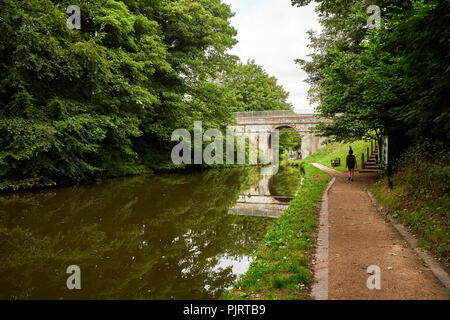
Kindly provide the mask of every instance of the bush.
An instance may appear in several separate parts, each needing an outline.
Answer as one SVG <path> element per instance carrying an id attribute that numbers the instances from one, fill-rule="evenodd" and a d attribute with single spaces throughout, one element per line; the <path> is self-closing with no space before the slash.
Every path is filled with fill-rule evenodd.
<path id="1" fill-rule="evenodd" d="M 402 156 L 395 162 L 395 172 L 393 177 L 394 189 L 389 191 L 385 179 L 375 184 L 371 189 L 383 206 L 393 212 L 393 217 L 407 226 L 420 238 L 419 245 L 433 252 L 448 265 L 450 265 L 450 242 L 449 221 L 450 195 L 448 181 L 450 181 L 450 155 L 449 148 L 440 142 L 422 141 L 404 152 Z"/>

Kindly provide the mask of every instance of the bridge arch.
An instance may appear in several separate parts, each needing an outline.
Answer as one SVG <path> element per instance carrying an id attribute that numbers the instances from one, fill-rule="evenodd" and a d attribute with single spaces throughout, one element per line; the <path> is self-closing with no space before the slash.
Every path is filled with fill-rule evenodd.
<path id="1" fill-rule="evenodd" d="M 311 129 L 321 122 L 326 122 L 330 120 L 321 119 L 313 113 L 297 114 L 291 111 L 263 111 L 259 112 L 244 112 L 236 113 L 236 124 L 230 127 L 250 138 L 250 141 L 254 140 L 253 143 L 256 143 L 264 148 L 263 152 L 270 158 L 274 157 L 272 147 L 272 131 L 285 127 L 292 127 L 299 133 L 302 143 L 301 152 L 303 158 L 312 154 L 322 147 L 325 138 L 318 137 Z M 264 132 L 261 142 L 251 135 L 258 132 Z"/>
<path id="2" fill-rule="evenodd" d="M 279 138 L 280 139 L 282 134 L 289 134 L 290 132 L 283 131 L 283 129 L 293 129 L 292 133 L 290 134 L 297 134 L 300 144 L 302 144 L 303 136 L 306 134 L 302 132 L 294 125 L 296 124 L 281 124 L 279 125 L 275 125 L 271 131 L 268 140 L 269 148 L 272 148 L 272 136 L 274 132 L 274 131 L 278 131 L 280 135 Z"/>

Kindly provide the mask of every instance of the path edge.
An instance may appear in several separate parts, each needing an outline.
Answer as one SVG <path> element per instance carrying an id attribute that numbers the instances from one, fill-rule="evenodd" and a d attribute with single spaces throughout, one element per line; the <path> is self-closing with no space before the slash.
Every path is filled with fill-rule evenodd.
<path id="1" fill-rule="evenodd" d="M 315 255 L 314 276 L 314 283 L 312 287 L 311 294 L 312 298 L 316 300 L 328 300 L 328 260 L 329 238 L 328 215 L 328 194 L 336 179 L 333 175 L 332 178 L 323 192 L 322 197 L 322 202 L 319 217 L 319 231 L 317 237 L 317 243 Z"/>
<path id="2" fill-rule="evenodd" d="M 450 277 L 443 267 L 441 267 L 438 262 L 436 262 L 432 255 L 422 249 L 418 247 L 418 241 L 416 237 L 411 233 L 407 229 L 404 225 L 397 223 L 393 222 L 393 219 L 389 219 L 391 224 L 400 234 L 403 238 L 411 247 L 414 251 L 422 260 L 426 264 L 427 264 L 434 275 L 444 286 L 448 290 L 450 290 Z M 375 197 L 370 190 L 367 190 L 369 197 L 379 213 L 383 213 L 388 212 L 378 201 Z M 389 214 L 390 218 L 393 217 Z"/>

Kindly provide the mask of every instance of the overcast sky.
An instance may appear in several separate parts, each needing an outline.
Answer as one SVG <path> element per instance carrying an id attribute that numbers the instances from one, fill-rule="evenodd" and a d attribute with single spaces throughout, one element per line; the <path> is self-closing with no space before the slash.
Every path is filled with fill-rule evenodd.
<path id="1" fill-rule="evenodd" d="M 294 63 L 294 59 L 306 59 L 307 54 L 311 52 L 307 47 L 309 40 L 306 32 L 312 29 L 319 32 L 320 28 L 313 4 L 299 8 L 291 6 L 291 0 L 224 0 L 225 3 L 230 4 L 235 17 L 230 21 L 238 32 L 237 36 L 238 44 L 229 52 L 240 57 L 242 61 L 253 60 L 264 68 L 268 74 L 277 78 L 279 84 L 283 85 L 284 89 L 290 93 L 289 100 L 297 112 L 304 110 L 313 110 L 309 103 L 307 96 L 309 85 L 302 81 L 308 76 L 298 65 Z"/>

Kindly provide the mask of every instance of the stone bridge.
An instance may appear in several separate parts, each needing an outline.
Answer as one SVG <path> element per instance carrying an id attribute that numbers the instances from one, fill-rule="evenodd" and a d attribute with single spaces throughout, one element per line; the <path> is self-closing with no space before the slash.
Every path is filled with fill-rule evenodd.
<path id="1" fill-rule="evenodd" d="M 285 111 L 264 111 L 262 112 L 242 112 L 236 113 L 236 125 L 229 127 L 235 130 L 237 134 L 243 134 L 248 137 L 251 143 L 259 146 L 260 152 L 267 155 L 271 160 L 273 156 L 273 152 L 271 144 L 272 138 L 272 133 L 277 130 L 281 130 L 284 128 L 294 128 L 301 138 L 301 149 L 302 159 L 314 153 L 323 146 L 326 138 L 318 137 L 310 130 L 319 123 L 325 121 L 312 113 L 305 113 L 297 114 L 293 112 Z"/>

